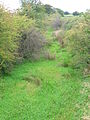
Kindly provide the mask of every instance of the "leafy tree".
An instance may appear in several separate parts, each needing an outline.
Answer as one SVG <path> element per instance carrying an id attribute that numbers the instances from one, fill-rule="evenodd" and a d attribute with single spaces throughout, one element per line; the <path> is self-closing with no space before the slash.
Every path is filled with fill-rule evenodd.
<path id="1" fill-rule="evenodd" d="M 80 13 L 76 11 L 72 13 L 74 14 L 72 15 L 76 16 L 80 15 Z"/>
<path id="2" fill-rule="evenodd" d="M 56 8 L 57 12 L 63 17 L 64 17 L 64 11 L 60 9 Z"/>
<path id="3" fill-rule="evenodd" d="M 44 28 L 44 22 L 43 22 L 45 18 L 46 15 L 45 10 L 44 4 L 43 6 L 40 2 L 37 3 L 33 2 L 33 3 L 30 1 L 26 2 L 28 1 L 24 1 L 24 3 L 22 5 L 21 12 L 20 10 L 20 15 L 24 15 L 28 17 L 30 19 L 31 18 L 35 21 L 36 25 L 36 27 L 39 27 L 40 29 Z"/>
<path id="4" fill-rule="evenodd" d="M 22 15 L 25 15 L 29 18 L 33 18 L 34 20 L 37 16 L 38 11 L 39 13 L 42 12 L 41 4 L 40 0 L 21 0 L 22 8 L 22 13 L 21 11 Z"/>
<path id="5" fill-rule="evenodd" d="M 50 5 L 47 4 L 44 6 L 47 14 L 52 14 L 56 12 L 54 8 Z"/>
<path id="6" fill-rule="evenodd" d="M 23 5 L 27 3 L 36 4 L 41 3 L 40 0 L 21 0 L 21 4 Z"/>
<path id="7" fill-rule="evenodd" d="M 64 12 L 65 15 L 69 15 L 70 13 L 67 11 Z"/>

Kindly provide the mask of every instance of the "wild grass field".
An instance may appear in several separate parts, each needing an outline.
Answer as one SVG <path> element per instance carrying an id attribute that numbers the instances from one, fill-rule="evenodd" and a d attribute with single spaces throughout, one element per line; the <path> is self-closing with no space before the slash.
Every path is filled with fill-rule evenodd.
<path id="1" fill-rule="evenodd" d="M 89 92 L 90 84 L 88 79 L 83 79 L 81 73 L 72 69 L 73 68 L 67 67 L 62 67 L 59 65 L 61 61 L 52 60 L 54 61 L 42 60 L 41 61 L 33 62 L 26 62 L 20 65 L 17 65 L 14 69 L 9 76 L 4 76 L 0 81 L 0 120 L 80 120 L 84 118 L 82 117 L 87 117 L 89 113 L 87 113 L 88 108 L 90 103 L 89 102 Z M 67 54 L 65 50 L 62 50 L 60 54 L 63 55 L 64 53 L 64 57 L 67 57 Z"/>

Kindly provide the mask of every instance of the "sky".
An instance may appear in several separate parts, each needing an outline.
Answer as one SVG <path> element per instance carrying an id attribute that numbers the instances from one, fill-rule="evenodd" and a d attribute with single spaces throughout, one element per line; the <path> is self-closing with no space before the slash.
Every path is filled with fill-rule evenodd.
<path id="1" fill-rule="evenodd" d="M 48 4 L 49 4 L 53 6 L 54 7 L 62 9 L 62 10 L 72 12 L 76 11 L 83 12 L 87 10 L 85 9 L 90 9 L 90 0 L 40 0 L 43 2 L 41 3 Z M 20 7 L 20 1 L 18 0 L 0 0 L 0 3 L 2 3 L 5 5 L 3 6 L 7 6 L 5 7 L 11 10 L 16 9 Z"/>

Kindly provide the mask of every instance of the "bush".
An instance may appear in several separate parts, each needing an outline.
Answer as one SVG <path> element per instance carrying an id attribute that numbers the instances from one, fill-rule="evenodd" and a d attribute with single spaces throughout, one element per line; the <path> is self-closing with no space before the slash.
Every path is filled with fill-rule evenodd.
<path id="1" fill-rule="evenodd" d="M 52 15 L 48 16 L 46 21 L 48 26 L 52 28 L 53 29 L 57 30 L 61 27 L 62 23 L 60 14 L 58 13 L 54 13 L 56 14 L 50 14 Z"/>
<path id="2" fill-rule="evenodd" d="M 18 36 L 16 24 L 15 26 L 14 22 L 13 17 L 11 13 L 7 11 L 2 7 L 0 5 L 0 71 L 4 73 L 4 72 L 8 71 L 9 65 L 10 67 L 9 63 L 10 64 L 14 61 L 16 52 L 17 46 L 18 41 L 16 41 L 16 37 Z"/>
<path id="3" fill-rule="evenodd" d="M 19 51 L 19 56 L 25 59 L 30 59 L 28 60 L 35 59 L 39 59 L 41 51 L 45 43 L 45 40 L 43 36 L 37 29 L 33 28 L 28 30 L 27 30 L 22 33 L 22 37 L 20 41 L 19 48 L 18 53 Z"/>
<path id="4" fill-rule="evenodd" d="M 52 26 L 55 30 L 59 29 L 61 25 L 61 22 L 59 17 L 55 17 L 57 18 L 53 21 Z"/>
<path id="5" fill-rule="evenodd" d="M 15 63 L 15 62 L 18 57 L 18 51 L 17 53 L 18 48 L 19 40 L 22 30 L 23 31 L 29 27 L 32 27 L 30 26 L 34 25 L 34 21 L 31 19 L 29 19 L 25 16 L 20 16 L 17 11 L 17 13 L 10 13 L 10 11 L 6 10 L 1 6 L 0 7 L 0 72 L 3 73 L 7 73 L 12 70 L 13 63 Z"/>
<path id="6" fill-rule="evenodd" d="M 66 36 L 64 40 L 64 42 L 65 42 L 67 46 L 67 50 L 68 50 L 71 55 L 72 53 L 72 56 L 71 65 L 76 68 L 81 68 L 83 69 L 89 66 L 90 63 L 89 58 L 90 60 L 89 56 L 89 52 L 90 46 L 89 48 L 90 40 L 89 42 L 90 35 L 89 30 L 88 32 L 90 24 L 89 17 L 90 19 L 90 14 L 88 13 L 86 13 L 85 16 L 85 18 L 81 20 L 78 24 L 73 26 L 71 29 L 66 32 L 65 36 Z"/>

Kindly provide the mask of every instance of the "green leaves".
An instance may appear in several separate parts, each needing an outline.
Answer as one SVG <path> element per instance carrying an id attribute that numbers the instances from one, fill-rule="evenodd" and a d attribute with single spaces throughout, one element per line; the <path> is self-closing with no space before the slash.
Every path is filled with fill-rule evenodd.
<path id="1" fill-rule="evenodd" d="M 90 16 L 88 12 L 86 14 L 85 12 L 84 18 L 82 15 L 80 18 L 79 17 L 76 25 L 75 21 L 72 26 L 69 30 L 66 30 L 66 32 L 65 36 L 64 41 L 67 47 L 67 49 L 69 52 L 69 53 L 73 55 L 71 62 L 72 65 L 74 65 L 74 67 L 84 68 L 88 66 L 89 52 L 89 43 L 90 45 L 89 40 L 90 35 L 88 31 L 89 29 L 90 24 L 89 20 L 89 16 Z"/>
<path id="2" fill-rule="evenodd" d="M 31 26 L 35 26 L 35 21 L 31 19 L 28 19 L 26 16 L 22 15 L 24 16 L 19 15 L 19 11 L 16 12 L 18 13 L 12 13 L 0 6 L 0 70 L 3 71 L 1 70 L 5 71 L 7 68 L 7 71 L 10 63 L 11 65 L 13 61 L 14 63 L 16 59 L 18 54 L 19 40 L 21 36 L 21 33 L 25 30 L 31 27 Z"/>

